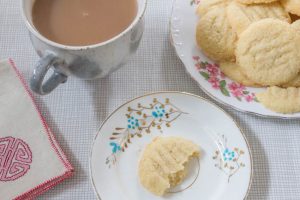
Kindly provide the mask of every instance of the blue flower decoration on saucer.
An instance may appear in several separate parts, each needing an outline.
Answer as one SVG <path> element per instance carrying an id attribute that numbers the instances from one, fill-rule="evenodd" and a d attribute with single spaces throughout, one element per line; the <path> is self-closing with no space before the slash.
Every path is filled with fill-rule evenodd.
<path id="1" fill-rule="evenodd" d="M 161 106 L 156 106 L 153 112 L 152 111 L 152 116 L 155 118 L 160 118 L 164 117 L 166 113 L 165 109 Z"/>
<path id="2" fill-rule="evenodd" d="M 224 161 L 232 161 L 233 160 L 235 156 L 235 152 L 233 151 L 231 151 L 227 148 L 226 148 L 223 153 L 223 157 Z"/>

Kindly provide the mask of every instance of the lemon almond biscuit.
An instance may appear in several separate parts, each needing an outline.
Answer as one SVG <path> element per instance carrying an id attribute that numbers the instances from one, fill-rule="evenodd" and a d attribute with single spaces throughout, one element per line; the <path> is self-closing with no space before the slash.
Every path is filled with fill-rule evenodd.
<path id="1" fill-rule="evenodd" d="M 240 66 L 233 62 L 220 62 L 220 69 L 226 76 L 232 80 L 237 82 L 245 86 L 255 87 L 259 87 L 261 86 L 257 84 L 244 75 L 242 71 L 241 70 Z"/>
<path id="2" fill-rule="evenodd" d="M 297 30 L 299 35 L 300 35 L 300 19 L 296 21 L 292 24 L 292 27 Z"/>
<path id="3" fill-rule="evenodd" d="M 232 0 L 201 0 L 201 1 L 197 8 L 196 13 L 200 16 L 202 16 L 206 14 L 206 13 L 214 8 L 221 7 L 226 7 L 227 3 L 231 1 Z"/>
<path id="4" fill-rule="evenodd" d="M 231 25 L 234 31 L 239 35 L 252 23 L 266 18 L 274 18 L 289 22 L 291 22 L 290 16 L 289 15 L 287 11 L 285 11 L 281 4 L 279 2 L 275 2 L 267 4 L 255 4 L 247 5 L 239 3 L 235 1 L 233 1 L 228 5 L 227 10 L 227 14 L 229 22 Z"/>
<path id="5" fill-rule="evenodd" d="M 300 74 L 298 74 L 295 78 L 288 82 L 280 86 L 285 88 L 292 87 L 300 87 Z"/>
<path id="6" fill-rule="evenodd" d="M 252 4 L 265 3 L 269 3 L 277 1 L 278 0 L 235 0 L 237 1 L 244 4 Z"/>
<path id="7" fill-rule="evenodd" d="M 224 60 L 228 61 L 236 59 L 234 53 L 237 37 L 235 33 L 232 29 L 228 21 L 226 14 L 226 8 L 214 8 L 203 16 L 198 23 L 196 30 L 196 40 L 198 45 L 208 57 L 216 61 Z"/>
<path id="8" fill-rule="evenodd" d="M 261 85 L 280 85 L 288 82 L 295 78 L 300 70 L 300 38 L 297 32 L 289 23 L 274 19 L 264 19 L 250 25 L 240 36 L 238 43 L 237 41 L 236 55 L 238 63 L 245 74 L 247 76 L 252 80 Z"/>
<path id="9" fill-rule="evenodd" d="M 298 0 L 281 0 L 281 2 L 285 9 L 289 12 L 296 15 L 300 16 L 300 1 Z"/>
<path id="10" fill-rule="evenodd" d="M 185 168 L 186 164 L 194 157 L 199 157 L 200 153 L 199 146 L 188 140 L 178 137 L 156 137 L 151 143 L 147 145 L 140 160 L 139 165 L 138 173 L 141 184 L 148 190 L 154 194 L 160 196 L 164 195 L 168 189 L 177 185 L 182 182 L 185 177 L 187 172 Z"/>
<path id="11" fill-rule="evenodd" d="M 256 94 L 256 96 L 261 103 L 267 108 L 271 110 L 279 113 L 283 113 L 287 114 L 288 113 L 293 113 L 300 112 L 300 88 L 291 87 L 286 89 L 281 88 L 274 86 L 272 87 L 267 88 L 267 90 L 261 93 Z"/>

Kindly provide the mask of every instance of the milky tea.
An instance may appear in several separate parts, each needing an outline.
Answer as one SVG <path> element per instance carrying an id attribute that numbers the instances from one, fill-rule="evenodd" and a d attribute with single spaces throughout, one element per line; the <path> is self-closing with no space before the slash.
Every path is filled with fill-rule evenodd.
<path id="1" fill-rule="evenodd" d="M 72 46 L 84 46 L 101 43 L 110 39 L 124 31 L 133 21 L 137 14 L 138 6 L 137 0 L 36 0 L 33 7 L 32 14 L 33 23 L 38 32 L 48 39 L 57 43 Z"/>

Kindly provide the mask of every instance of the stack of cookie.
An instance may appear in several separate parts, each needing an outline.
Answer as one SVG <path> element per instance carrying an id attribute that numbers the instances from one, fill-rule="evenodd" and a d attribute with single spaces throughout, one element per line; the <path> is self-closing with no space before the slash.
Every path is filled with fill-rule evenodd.
<path id="1" fill-rule="evenodd" d="M 200 17 L 196 32 L 196 37 L 197 43 L 207 57 L 218 62 L 223 73 L 233 80 L 246 86 L 255 87 L 272 87 L 262 94 L 258 94 L 257 97 L 266 107 L 276 112 L 287 113 L 300 112 L 300 80 L 300 20 L 292 20 L 290 14 L 293 14 L 293 19 L 300 17 L 300 1 L 298 0 L 283 0 L 280 2 L 276 0 L 202 0 L 197 9 L 197 13 Z M 275 92 L 281 95 L 275 97 L 282 102 L 282 106 L 275 102 L 269 100 Z"/>

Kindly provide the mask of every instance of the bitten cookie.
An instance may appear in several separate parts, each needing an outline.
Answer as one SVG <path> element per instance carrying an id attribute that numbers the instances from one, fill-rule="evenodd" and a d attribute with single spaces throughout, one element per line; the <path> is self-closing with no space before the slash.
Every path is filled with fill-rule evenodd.
<path id="1" fill-rule="evenodd" d="M 231 62 L 221 62 L 220 65 L 220 69 L 226 76 L 232 80 L 241 84 L 245 86 L 256 87 L 260 87 L 259 85 L 252 81 L 242 73 L 240 66 L 235 63 Z"/>
<path id="2" fill-rule="evenodd" d="M 229 61 L 235 59 L 234 52 L 237 37 L 230 25 L 227 18 L 226 13 L 226 8 L 215 8 L 210 11 L 202 17 L 201 17 L 196 29 L 196 40 L 198 45 L 208 57 L 216 61 L 222 61 L 224 60 Z"/>
<path id="3" fill-rule="evenodd" d="M 235 0 L 237 1 L 244 4 L 250 4 L 265 3 L 269 3 L 277 1 L 278 0 Z"/>
<path id="4" fill-rule="evenodd" d="M 297 32 L 289 23 L 274 19 L 264 19 L 250 25 L 240 36 L 238 43 L 237 41 L 236 55 L 238 63 L 246 76 L 257 83 L 263 85 L 271 85 L 271 86 L 284 84 L 296 77 L 300 70 L 300 38 Z"/>
<path id="5" fill-rule="evenodd" d="M 281 0 L 281 2 L 285 9 L 289 12 L 296 15 L 300 16 L 300 1 L 298 0 Z"/>
<path id="6" fill-rule="evenodd" d="M 225 8 L 228 2 L 232 1 L 230 0 L 201 0 L 200 4 L 198 5 L 196 13 L 200 16 L 204 16 L 207 12 L 215 8 L 221 7 Z"/>
<path id="7" fill-rule="evenodd" d="M 156 137 L 151 143 L 147 145 L 140 160 L 138 172 L 140 181 L 143 186 L 152 193 L 156 195 L 161 196 L 170 188 L 175 186 L 182 182 L 186 175 L 185 165 L 194 157 L 199 157 L 200 153 L 199 146 L 188 140 L 182 138 L 176 137 Z"/>
<path id="8" fill-rule="evenodd" d="M 300 112 L 300 88 L 291 87 L 286 89 L 281 88 L 274 86 L 273 87 L 269 87 L 266 91 L 258 94 L 256 94 L 257 99 L 267 108 L 273 111 L 280 113 L 285 113 L 285 114 L 289 113 L 293 113 Z"/>
<path id="9" fill-rule="evenodd" d="M 246 5 L 233 1 L 228 5 L 227 10 L 227 14 L 229 22 L 231 25 L 234 31 L 239 35 L 252 23 L 260 20 L 266 18 L 272 18 L 279 19 L 284 21 L 291 22 L 291 21 L 290 17 L 288 13 L 282 6 L 279 2 L 275 2 L 266 4 L 256 4 Z"/>

